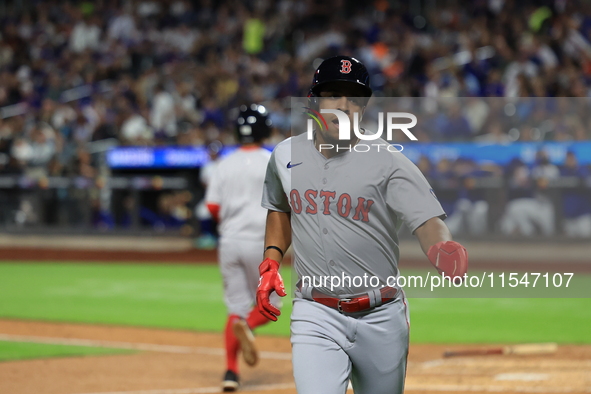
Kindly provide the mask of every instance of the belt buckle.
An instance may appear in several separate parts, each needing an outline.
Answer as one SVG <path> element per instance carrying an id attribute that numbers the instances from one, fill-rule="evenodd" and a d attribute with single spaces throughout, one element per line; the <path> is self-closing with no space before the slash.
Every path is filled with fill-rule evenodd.
<path id="1" fill-rule="evenodd" d="M 341 313 L 345 313 L 342 308 L 341 305 L 342 302 L 349 302 L 353 299 L 349 298 L 342 298 L 344 299 L 339 299 L 337 303 L 337 310 Z"/>

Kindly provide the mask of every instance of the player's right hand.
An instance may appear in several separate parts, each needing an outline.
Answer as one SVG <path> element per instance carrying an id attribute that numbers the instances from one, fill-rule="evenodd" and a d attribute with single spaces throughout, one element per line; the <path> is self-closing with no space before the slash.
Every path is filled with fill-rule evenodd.
<path id="1" fill-rule="evenodd" d="M 270 303 L 269 296 L 274 290 L 279 296 L 284 297 L 286 293 L 281 275 L 278 271 L 279 267 L 279 263 L 277 261 L 267 258 L 259 265 L 260 278 L 256 296 L 257 308 L 262 315 L 273 321 L 277 321 L 277 318 L 281 313 L 279 309 Z"/>
<path id="2" fill-rule="evenodd" d="M 468 257 L 466 249 L 460 243 L 453 241 L 442 241 L 430 247 L 427 254 L 429 259 L 441 275 L 447 277 L 455 283 L 461 283 L 463 276 L 468 272 Z"/>

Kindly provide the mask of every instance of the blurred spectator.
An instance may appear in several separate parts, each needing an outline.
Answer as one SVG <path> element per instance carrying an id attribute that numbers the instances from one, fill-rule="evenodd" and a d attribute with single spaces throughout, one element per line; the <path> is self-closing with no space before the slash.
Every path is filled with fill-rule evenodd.
<path id="1" fill-rule="evenodd" d="M 531 92 L 527 90 L 529 81 L 529 79 L 535 77 L 538 73 L 538 67 L 534 62 L 530 60 L 529 55 L 523 46 L 522 46 L 521 50 L 517 49 L 516 59 L 509 64 L 506 69 L 503 78 L 504 84 L 509 88 L 505 90 L 505 97 L 529 97 Z"/>
<path id="2" fill-rule="evenodd" d="M 56 144 L 54 131 L 50 127 L 39 124 L 32 129 L 29 138 L 22 138 L 16 139 L 12 147 L 11 153 L 14 157 L 27 171 L 27 175 L 33 178 L 38 178 L 47 175 L 47 166 L 50 161 L 56 152 Z"/>
<path id="3" fill-rule="evenodd" d="M 77 115 L 76 120 L 73 126 L 72 135 L 73 140 L 79 145 L 81 145 L 91 140 L 94 130 L 94 124 L 90 122 L 84 114 L 80 110 Z"/>
<path id="4" fill-rule="evenodd" d="M 555 232 L 555 216 L 553 204 L 543 193 L 539 193 L 530 170 L 525 164 L 518 159 L 514 159 L 510 164 L 507 170 L 508 194 L 509 201 L 506 206 L 504 214 L 500 222 L 501 232 L 507 235 L 516 235 L 531 236 L 538 234 L 549 236 Z M 540 177 L 545 173 L 549 175 L 554 174 L 551 165 L 544 160 L 545 154 L 540 154 L 541 160 L 538 166 L 534 168 L 541 189 L 546 187 L 546 178 Z"/>
<path id="5" fill-rule="evenodd" d="M 560 174 L 559 168 L 550 162 L 548 153 L 543 150 L 539 150 L 536 157 L 536 162 L 532 170 L 532 177 L 536 185 L 535 197 L 538 211 L 537 213 L 538 217 L 537 223 L 540 228 L 542 234 L 547 235 L 552 235 L 555 231 L 555 207 L 552 200 L 552 195 L 548 189 L 549 183 L 559 178 Z"/>
<path id="6" fill-rule="evenodd" d="M 202 119 L 201 118 L 202 114 L 197 109 L 197 99 L 193 92 L 193 84 L 189 81 L 183 81 L 176 84 L 176 92 L 174 96 L 176 107 L 176 113 L 179 120 L 189 121 L 193 124 L 200 124 Z"/>
<path id="7" fill-rule="evenodd" d="M 110 20 L 108 24 L 107 31 L 108 37 L 113 40 L 119 40 L 128 43 L 137 38 L 136 35 L 138 34 L 136 30 L 135 21 L 132 15 L 122 8 L 115 9 L 116 14 Z"/>
<path id="8" fill-rule="evenodd" d="M 164 35 L 164 42 L 172 48 L 174 48 L 182 54 L 186 55 L 190 54 L 193 50 L 196 42 L 199 37 L 199 35 L 197 31 L 188 27 L 185 23 L 181 23 L 180 26 L 167 30 Z"/>
<path id="9" fill-rule="evenodd" d="M 560 169 L 561 176 L 566 177 L 570 177 L 575 179 L 574 187 L 566 188 L 562 194 L 562 204 L 564 219 L 564 233 L 570 237 L 591 237 L 591 196 L 588 189 L 583 188 L 583 182 L 590 174 L 589 170 L 585 167 L 579 166 L 577 158 L 574 152 L 568 152 L 564 164 Z"/>
<path id="10" fill-rule="evenodd" d="M 173 96 L 164 89 L 163 85 L 159 83 L 155 88 L 150 115 L 150 124 L 155 129 L 156 133 L 160 138 L 173 137 L 176 135 L 177 130 L 175 109 Z"/>
<path id="11" fill-rule="evenodd" d="M 455 215 L 461 217 L 457 221 L 459 222 L 455 229 L 455 233 L 459 235 L 463 235 L 467 234 L 475 236 L 483 236 L 488 230 L 488 222 L 489 203 L 486 198 L 485 192 L 483 189 L 475 187 L 479 179 L 495 175 L 493 172 L 481 169 L 474 161 L 464 159 L 462 160 L 458 159 L 454 166 L 455 175 L 459 178 L 459 197 L 455 205 Z"/>
<path id="12" fill-rule="evenodd" d="M 436 180 L 433 184 L 436 190 L 436 195 L 448 216 L 446 223 L 453 235 L 483 235 L 488 229 L 488 214 L 489 204 L 486 200 L 483 190 L 474 188 L 478 178 L 494 175 L 492 172 L 481 170 L 475 162 L 467 159 L 459 158 L 453 162 L 447 159 L 442 159 L 438 164 L 436 169 L 432 170 L 429 160 L 423 156 L 419 161 L 418 166 L 425 176 Z"/>
<path id="13" fill-rule="evenodd" d="M 508 134 L 504 132 L 501 122 L 496 121 L 491 122 L 486 128 L 487 132 L 484 134 L 475 138 L 475 141 L 481 142 L 498 143 L 503 144 L 511 142 L 511 139 Z"/>
<path id="14" fill-rule="evenodd" d="M 151 145 L 154 137 L 154 132 L 152 128 L 144 117 L 138 113 L 127 111 L 121 115 L 123 120 L 121 127 L 121 132 L 120 136 L 122 141 L 130 145 Z"/>
<path id="15" fill-rule="evenodd" d="M 537 151 L 536 163 L 533 168 L 532 173 L 533 179 L 542 183 L 547 183 L 547 182 L 558 178 L 560 174 L 559 168 L 555 165 L 551 163 L 547 152 L 543 150 Z"/>
<path id="16" fill-rule="evenodd" d="M 82 16 L 80 10 L 76 14 L 76 18 L 78 21 L 71 32 L 69 46 L 72 51 L 76 53 L 80 53 L 88 49 L 94 50 L 98 49 L 100 43 L 101 29 L 98 24 L 98 17 Z"/>
<path id="17" fill-rule="evenodd" d="M 431 162 L 427 156 L 423 155 L 419 158 L 417 165 L 419 169 L 427 179 L 432 179 L 434 174 L 433 173 L 433 167 Z"/>
<path id="18" fill-rule="evenodd" d="M 146 207 L 141 207 L 140 212 L 142 223 L 149 226 L 158 231 L 163 231 L 170 228 L 175 229 L 181 228 L 192 215 L 185 205 L 188 203 L 187 198 L 191 199 L 185 192 L 180 193 L 164 193 L 160 194 L 157 200 L 157 210 L 154 211 Z"/>
<path id="19" fill-rule="evenodd" d="M 67 170 L 67 175 L 75 177 L 75 176 L 79 176 L 87 178 L 94 178 L 97 172 L 93 165 L 91 156 L 89 152 L 83 148 L 79 148 L 76 152 L 74 159 Z"/>
<path id="20" fill-rule="evenodd" d="M 459 103 L 452 103 L 447 114 L 447 118 L 443 122 L 443 126 L 441 129 L 441 133 L 445 140 L 453 141 L 456 140 L 469 139 L 472 135 L 472 131 L 467 120 L 462 113 Z"/>
<path id="21" fill-rule="evenodd" d="M 480 134 L 482 129 L 485 125 L 490 113 L 490 109 L 486 101 L 479 98 L 471 97 L 467 98 L 462 112 L 468 123 L 470 128 L 474 134 Z"/>

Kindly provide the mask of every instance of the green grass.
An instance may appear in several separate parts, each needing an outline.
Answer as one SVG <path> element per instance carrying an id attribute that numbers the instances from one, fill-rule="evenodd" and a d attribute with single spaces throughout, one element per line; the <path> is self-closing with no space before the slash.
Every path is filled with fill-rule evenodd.
<path id="1" fill-rule="evenodd" d="M 223 303 L 221 277 L 217 265 L 190 266 L 186 265 L 114 264 L 40 264 L 0 263 L 0 317 L 155 327 L 209 331 L 222 331 L 227 313 Z M 411 339 L 413 343 L 463 343 L 534 342 L 553 341 L 561 343 L 591 343 L 591 298 L 562 299 L 558 298 L 535 299 L 531 298 L 413 298 L 409 300 L 411 315 Z M 257 331 L 263 334 L 289 336 L 290 300 L 285 300 L 282 315 L 277 323 L 269 324 Z M 291 282 L 291 274 L 288 269 L 281 272 L 287 284 Z"/>
<path id="2" fill-rule="evenodd" d="M 549 298 L 545 299 L 521 298 L 491 298 L 487 299 L 453 298 L 448 299 L 440 298 L 416 298 L 410 300 L 411 322 L 411 343 L 492 343 L 551 342 L 580 344 L 591 343 L 591 298 Z"/>
<path id="3" fill-rule="evenodd" d="M 0 341 L 0 361 L 17 360 L 40 358 L 67 357 L 98 356 L 96 355 L 125 354 L 134 353 L 134 351 L 128 350 L 93 347 L 77 346 L 72 346 L 18 342 Z"/>
<path id="4" fill-rule="evenodd" d="M 179 265 L 97 264 L 8 263 L 0 265 L 0 317 L 93 323 L 127 325 L 211 331 L 220 331 L 224 324 L 226 314 L 220 273 L 217 265 Z M 283 317 L 277 323 L 261 328 L 260 332 L 266 334 L 285 335 L 289 332 L 289 319 Z M 291 311 L 291 301 L 285 300 L 284 317 L 288 317 Z M 283 271 L 287 282 L 290 276 L 288 268 Z"/>

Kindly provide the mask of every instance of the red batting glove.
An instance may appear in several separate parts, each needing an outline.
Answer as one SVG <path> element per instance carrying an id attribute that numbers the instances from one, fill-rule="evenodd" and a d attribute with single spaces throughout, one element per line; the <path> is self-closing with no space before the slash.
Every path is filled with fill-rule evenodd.
<path id="1" fill-rule="evenodd" d="M 452 241 L 442 241 L 430 247 L 427 254 L 430 261 L 436 268 L 440 274 L 450 277 L 453 282 L 457 283 L 458 277 L 460 282 L 468 269 L 468 257 L 466 249 L 459 243 Z"/>
<path id="2" fill-rule="evenodd" d="M 259 266 L 260 277 L 256 297 L 257 306 L 260 313 L 270 320 L 277 321 L 277 318 L 281 313 L 279 309 L 270 303 L 269 298 L 270 294 L 274 291 L 281 297 L 287 296 L 282 278 L 278 271 L 279 267 L 279 263 L 276 261 L 269 258 L 266 258 Z"/>

